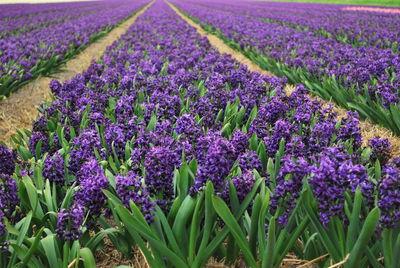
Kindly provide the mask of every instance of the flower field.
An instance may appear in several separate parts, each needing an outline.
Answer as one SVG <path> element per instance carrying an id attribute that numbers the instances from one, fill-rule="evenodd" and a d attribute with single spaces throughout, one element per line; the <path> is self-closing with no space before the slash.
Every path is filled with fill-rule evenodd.
<path id="1" fill-rule="evenodd" d="M 398 95 L 400 66 L 399 55 L 399 38 L 398 34 L 399 16 L 379 13 L 377 15 L 366 12 L 362 13 L 349 11 L 344 12 L 341 6 L 315 8 L 310 12 L 306 4 L 292 4 L 295 15 L 286 11 L 286 4 L 272 3 L 273 7 L 261 3 L 243 8 L 244 3 L 229 5 L 211 2 L 177 2 L 177 7 L 203 25 L 207 30 L 216 34 L 262 66 L 278 75 L 287 77 L 291 83 L 303 83 L 312 91 L 325 99 L 332 99 L 342 107 L 358 111 L 362 117 L 366 118 L 391 130 L 398 135 L 400 134 L 400 116 L 398 105 L 400 100 Z M 298 11 L 298 5 L 304 8 Z"/>
<path id="2" fill-rule="evenodd" d="M 113 1 L 59 4 L 32 5 L 30 12 L 11 5 L 0 16 L 0 57 L 2 61 L 1 86 L 9 93 L 38 74 L 34 66 L 53 63 L 47 67 L 51 70 L 89 44 L 99 35 L 149 4 L 149 8 L 85 71 L 64 82 L 54 79 L 49 86 L 53 97 L 37 107 L 41 115 L 32 123 L 32 130 L 19 130 L 8 143 L 0 144 L 0 267 L 98 267 L 99 256 L 110 247 L 121 255 L 121 261 L 106 267 L 127 267 L 122 260 L 130 260 L 139 253 L 142 263 L 129 263 L 134 267 L 212 267 L 211 262 L 230 267 L 324 267 L 400 267 L 400 157 L 387 138 L 378 136 L 365 141 L 362 119 L 368 118 L 399 135 L 399 72 L 398 39 L 399 15 L 345 11 L 334 5 L 291 4 L 291 12 L 284 12 L 284 3 L 174 0 L 166 1 L 119 0 Z M 260 66 L 278 76 L 251 71 L 246 65 L 212 45 L 189 21 L 197 23 Z M 335 102 L 349 111 L 342 116 L 337 115 L 337 106 L 317 98 L 313 94 Z"/>
<path id="3" fill-rule="evenodd" d="M 41 12 L 37 13 L 36 6 L 32 5 L 32 13 L 24 13 L 30 10 L 21 12 L 12 5 L 1 10 L 0 16 L 2 20 L 0 39 L 0 98 L 7 96 L 27 82 L 40 75 L 53 72 L 56 67 L 73 57 L 81 49 L 105 34 L 121 21 L 143 6 L 144 2 L 139 1 L 133 3 L 129 1 L 119 0 L 117 1 L 109 1 L 102 5 L 95 5 L 91 2 L 86 2 L 85 6 L 81 3 L 73 3 L 57 9 L 51 4 Z M 31 5 L 26 8 L 29 9 Z"/>

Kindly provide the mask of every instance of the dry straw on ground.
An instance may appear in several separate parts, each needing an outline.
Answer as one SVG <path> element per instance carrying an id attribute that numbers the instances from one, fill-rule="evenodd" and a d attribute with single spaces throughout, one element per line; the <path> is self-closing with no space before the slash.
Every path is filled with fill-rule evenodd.
<path id="1" fill-rule="evenodd" d="M 46 77 L 39 77 L 39 78 L 23 87 L 12 94 L 7 99 L 0 101 L 0 141 L 8 142 L 11 136 L 16 134 L 16 129 L 31 129 L 33 120 L 37 117 L 38 113 L 36 106 L 42 103 L 50 98 L 51 94 L 48 86 L 52 78 Z M 65 81 L 72 78 L 78 73 L 80 73 L 87 69 L 92 61 L 100 58 L 104 51 L 128 29 L 136 20 L 140 15 L 152 5 L 153 1 L 141 10 L 117 27 L 110 31 L 107 35 L 96 42 L 90 45 L 73 59 L 67 62 L 60 72 L 52 76 L 61 81 Z"/>

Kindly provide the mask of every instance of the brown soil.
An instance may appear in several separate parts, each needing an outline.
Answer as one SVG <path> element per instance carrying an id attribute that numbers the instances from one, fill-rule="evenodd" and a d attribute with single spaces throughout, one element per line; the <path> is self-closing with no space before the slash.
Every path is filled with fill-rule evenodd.
<path id="1" fill-rule="evenodd" d="M 65 81 L 74 77 L 77 73 L 81 73 L 88 68 L 92 60 L 97 60 L 108 47 L 124 33 L 136 20 L 140 15 L 152 5 L 153 1 L 133 16 L 111 31 L 104 37 L 90 45 L 73 59 L 67 62 L 60 73 L 54 74 L 53 78 L 47 77 L 40 77 L 20 89 L 4 100 L 0 101 L 0 142 L 8 142 L 11 136 L 16 134 L 16 129 L 31 129 L 33 120 L 37 117 L 38 113 L 36 106 L 51 98 L 51 93 L 48 85 L 52 79 L 57 79 L 61 81 Z"/>
<path id="2" fill-rule="evenodd" d="M 227 45 L 218 37 L 205 31 L 200 25 L 194 22 L 189 18 L 187 17 L 174 6 L 167 1 L 170 7 L 184 20 L 190 25 L 194 27 L 200 35 L 207 37 L 210 43 L 222 54 L 226 53 L 231 55 L 234 59 L 243 64 L 248 66 L 248 69 L 251 71 L 258 72 L 264 74 L 275 75 L 268 71 L 264 70 L 259 66 L 244 55 L 238 51 L 231 48 Z M 392 145 L 391 153 L 393 157 L 400 156 L 400 137 L 395 136 L 391 131 L 378 125 L 373 124 L 369 119 L 360 122 L 360 127 L 363 141 L 363 145 L 367 145 L 369 140 L 377 136 L 388 139 Z M 338 119 L 346 116 L 347 111 L 339 106 L 332 102 L 326 101 L 316 96 L 310 96 L 314 99 L 318 99 L 325 103 L 326 105 L 331 104 L 338 115 Z M 286 90 L 289 95 L 294 89 L 296 87 L 293 85 L 287 85 Z"/>
<path id="3" fill-rule="evenodd" d="M 387 13 L 396 14 L 400 14 L 400 9 L 392 8 L 386 8 L 372 7 L 368 7 L 359 6 L 355 7 L 344 7 L 343 10 L 356 11 L 360 11 L 377 12 Z"/>

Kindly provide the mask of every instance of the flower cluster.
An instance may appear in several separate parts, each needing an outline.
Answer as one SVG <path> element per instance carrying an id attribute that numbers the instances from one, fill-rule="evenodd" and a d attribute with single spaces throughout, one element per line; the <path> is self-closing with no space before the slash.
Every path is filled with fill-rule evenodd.
<path id="1" fill-rule="evenodd" d="M 174 195 L 173 183 L 174 170 L 179 166 L 180 162 L 180 156 L 173 150 L 167 147 L 163 146 L 155 146 L 150 149 L 147 153 L 145 157 L 144 167 L 146 171 L 145 182 L 148 188 L 150 193 L 159 196 L 160 201 L 169 201 L 173 199 Z"/>
<path id="2" fill-rule="evenodd" d="M 56 232 L 59 237 L 65 241 L 69 242 L 72 241 L 77 240 L 81 237 L 82 233 L 82 227 L 84 222 L 85 216 L 85 210 L 82 204 L 76 203 L 67 210 L 65 209 L 61 209 L 57 216 L 57 227 Z"/>
<path id="3" fill-rule="evenodd" d="M 276 212 L 281 203 L 284 210 L 280 214 L 278 218 L 278 223 L 284 226 L 287 224 L 289 216 L 296 206 L 296 201 L 299 197 L 303 184 L 303 180 L 309 173 L 309 165 L 304 158 L 292 159 L 291 156 L 284 156 L 283 163 L 276 181 L 276 186 L 271 196 L 270 210 L 273 215 Z"/>
<path id="4" fill-rule="evenodd" d="M 379 182 L 378 189 L 379 194 L 378 205 L 381 211 L 381 215 L 380 222 L 383 227 L 388 228 L 394 228 L 398 226 L 400 221 L 400 172 L 399 168 L 393 165 L 386 165 L 383 170 L 383 176 Z"/>
<path id="5" fill-rule="evenodd" d="M 242 202 L 246 197 L 253 187 L 255 182 L 255 176 L 253 172 L 249 170 L 246 170 L 245 172 L 238 176 L 232 178 L 231 180 L 234 187 L 235 187 L 239 202 Z M 228 181 L 225 181 L 225 186 L 221 194 L 221 196 L 228 204 L 230 197 L 230 193 Z"/>
<path id="6" fill-rule="evenodd" d="M 84 164 L 80 170 L 77 175 L 77 181 L 80 188 L 74 195 L 74 199 L 75 203 L 82 205 L 90 214 L 90 216 L 95 217 L 100 215 L 106 201 L 106 197 L 102 190 L 107 189 L 109 185 L 109 181 L 105 176 L 104 172 L 98 163 L 96 159 L 91 159 Z"/>
<path id="7" fill-rule="evenodd" d="M 143 185 L 140 177 L 136 176 L 136 174 L 131 171 L 125 176 L 119 175 L 115 178 L 116 184 L 116 189 L 117 193 L 121 200 L 124 205 L 129 208 L 131 201 L 138 205 L 144 215 L 145 219 L 150 223 L 152 222 L 154 216 L 151 214 L 154 210 L 154 202 L 150 201 L 150 196 L 148 191 Z"/>
<path id="8" fill-rule="evenodd" d="M 320 213 L 320 219 L 323 224 L 327 225 L 332 217 L 337 216 L 341 216 L 345 221 L 344 214 L 344 210 L 345 192 L 348 190 L 353 193 L 356 191 L 357 187 L 360 187 L 363 195 L 369 205 L 372 205 L 374 201 L 373 193 L 374 189 L 372 182 L 368 178 L 367 171 L 365 167 L 361 165 L 353 163 L 349 155 L 346 155 L 343 148 L 337 147 L 331 147 L 333 148 L 328 148 L 319 154 L 314 164 L 311 168 L 311 177 L 309 180 L 314 195 L 318 201 L 318 206 Z"/>
<path id="9" fill-rule="evenodd" d="M 206 152 L 204 161 L 199 163 L 200 164 L 194 184 L 191 189 L 191 193 L 194 194 L 202 190 L 208 179 L 212 182 L 214 186 L 217 191 L 221 191 L 223 188 L 225 179 L 229 174 L 235 159 L 235 151 L 231 143 L 227 140 L 221 137 L 217 137 L 214 141 L 209 144 L 207 152 Z"/>
<path id="10" fill-rule="evenodd" d="M 0 210 L 3 212 L 6 217 L 10 218 L 18 205 L 19 205 L 18 191 L 18 187 L 16 181 L 10 176 L 6 174 L 0 174 Z"/>
<path id="11" fill-rule="evenodd" d="M 44 162 L 43 169 L 43 177 L 51 182 L 52 182 L 56 183 L 59 187 L 63 185 L 65 181 L 64 160 L 64 159 L 59 153 L 55 153 L 55 154 L 51 156 L 47 156 Z"/>
<path id="12" fill-rule="evenodd" d="M 15 153 L 14 152 L 10 150 L 2 144 L 0 144 L 0 174 L 6 174 L 11 175 L 15 172 L 14 171 L 16 164 L 17 157 Z"/>
<path id="13" fill-rule="evenodd" d="M 372 153 L 370 157 L 371 161 L 376 162 L 374 161 L 379 160 L 381 165 L 385 165 L 389 160 L 391 156 L 390 148 L 391 150 L 391 145 L 388 139 L 381 139 L 380 137 L 376 137 L 370 140 L 369 141 L 369 145 L 372 149 Z"/>

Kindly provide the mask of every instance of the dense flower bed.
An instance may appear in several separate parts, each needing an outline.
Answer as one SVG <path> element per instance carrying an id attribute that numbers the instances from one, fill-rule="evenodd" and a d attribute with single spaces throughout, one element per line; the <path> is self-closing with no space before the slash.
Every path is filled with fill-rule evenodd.
<path id="1" fill-rule="evenodd" d="M 211 257 L 231 264 L 242 257 L 249 267 L 278 267 L 288 252 L 295 253 L 299 258 L 311 260 L 329 252 L 329 257 L 320 261 L 322 265 L 342 261 L 348 255 L 348 267 L 375 265 L 391 265 L 397 263 L 396 251 L 399 246 L 400 203 L 398 197 L 400 167 L 398 158 L 391 159 L 389 141 L 377 137 L 366 147 L 362 147 L 357 113 L 350 112 L 342 121 L 337 121 L 332 109 L 308 97 L 305 88 L 300 84 L 289 97 L 285 93 L 286 80 L 251 72 L 227 55 L 222 55 L 162 1 L 156 1 L 121 38 L 108 48 L 101 60 L 92 63 L 88 70 L 63 84 L 54 80 L 50 85 L 55 100 L 40 106 L 41 116 L 33 125 L 33 130 L 13 139 L 13 150 L 0 145 L 0 191 L 0 213 L 3 219 L 0 225 L 2 247 L 1 262 L 7 265 L 28 264 L 33 267 L 63 267 L 83 261 L 86 267 L 95 267 L 93 253 L 102 247 L 102 239 L 107 235 L 117 250 L 129 256 L 136 244 L 152 267 L 203 267 Z"/>
<path id="2" fill-rule="evenodd" d="M 28 17 L 32 17 L 46 13 L 50 13 L 64 11 L 72 7 L 76 8 L 80 8 L 80 7 L 84 8 L 90 5 L 90 4 L 95 5 L 99 2 L 72 2 L 63 3 L 51 3 L 37 4 L 33 5 L 31 4 L 2 4 L 0 12 L 0 21 L 8 21 L 21 18 Z"/>
<path id="3" fill-rule="evenodd" d="M 281 76 L 287 76 L 292 83 L 305 83 L 309 89 L 326 99 L 332 99 L 345 108 L 357 110 L 361 116 L 369 118 L 374 122 L 382 125 L 400 135 L 399 91 L 400 85 L 400 58 L 398 53 L 388 49 L 380 49 L 372 46 L 360 47 L 353 47 L 349 44 L 340 42 L 333 38 L 326 37 L 311 31 L 298 30 L 285 25 L 281 25 L 260 20 L 257 16 L 249 16 L 226 12 L 213 8 L 214 5 L 221 6 L 218 2 L 200 5 L 184 1 L 186 2 L 176 2 L 177 6 L 202 24 L 208 31 L 216 33 L 232 46 L 241 51 L 263 67 Z M 249 14 L 255 9 L 249 8 Z"/>
<path id="4" fill-rule="evenodd" d="M 213 2 L 202 1 L 197 3 L 204 6 L 260 18 L 276 23 L 286 25 L 301 30 L 312 31 L 327 37 L 331 37 L 341 42 L 351 44 L 355 46 L 371 46 L 384 49 L 392 49 L 395 53 L 399 51 L 400 45 L 400 38 L 398 29 L 400 24 L 400 16 L 396 14 L 391 14 L 380 12 L 368 12 L 348 10 L 341 5 L 328 5 L 296 3 L 277 3 L 258 2 L 250 4 L 246 2 L 237 1 L 228 3 L 223 1 Z"/>
<path id="5" fill-rule="evenodd" d="M 50 12 L 46 12 L 32 16 L 25 16 L 10 20 L 0 21 L 0 39 L 2 39 L 13 35 L 17 35 L 24 32 L 27 32 L 41 28 L 49 27 L 49 26 L 79 18 L 88 15 L 98 12 L 107 8 L 98 5 L 88 4 L 92 2 L 86 2 L 88 6 L 82 6 L 81 4 L 76 7 L 72 3 L 69 8 L 61 11 Z"/>
<path id="6" fill-rule="evenodd" d="M 147 1 L 139 1 L 122 0 L 118 1 L 106 1 L 101 9 L 94 13 L 90 12 L 76 18 L 72 18 L 64 22 L 31 31 L 25 32 L 15 36 L 11 36 L 0 39 L 0 97 L 8 95 L 25 83 L 41 74 L 45 74 L 53 71 L 59 65 L 72 57 L 82 48 L 103 35 L 109 31 L 120 22 L 130 16 L 141 7 L 145 5 Z M 57 12 L 56 17 L 61 15 Z"/>

